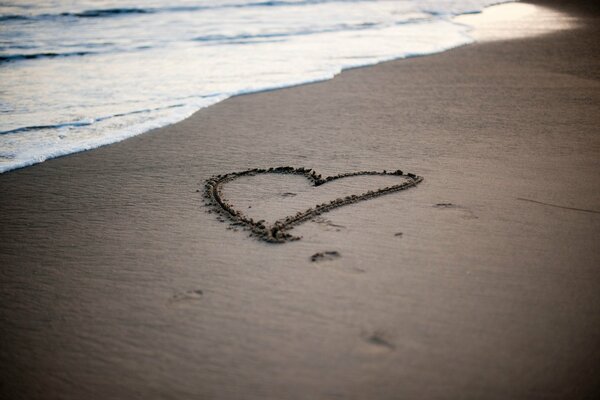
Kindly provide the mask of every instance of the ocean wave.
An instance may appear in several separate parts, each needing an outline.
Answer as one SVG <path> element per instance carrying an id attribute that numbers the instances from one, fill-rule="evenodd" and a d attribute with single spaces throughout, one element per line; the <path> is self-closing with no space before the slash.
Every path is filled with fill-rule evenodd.
<path id="1" fill-rule="evenodd" d="M 19 21 L 32 21 L 54 19 L 58 19 L 66 17 L 73 18 L 73 17 L 80 18 L 94 18 L 118 16 L 128 14 L 144 14 L 153 13 L 157 11 L 156 9 L 132 8 L 112 8 L 110 9 L 105 9 L 87 10 L 79 12 L 63 12 L 55 14 L 49 14 L 47 13 L 35 15 L 22 15 L 16 14 L 0 15 L 0 22 Z"/>
<path id="2" fill-rule="evenodd" d="M 109 9 L 104 9 L 88 10 L 81 12 L 76 13 L 66 12 L 59 14 L 59 16 L 64 16 L 85 18 L 108 17 L 117 15 L 128 14 L 144 14 L 156 12 L 152 9 L 134 8 L 111 8 Z"/>
<path id="3" fill-rule="evenodd" d="M 230 45 L 277 42 L 284 38 L 345 31 L 354 31 L 380 28 L 380 24 L 373 22 L 364 22 L 359 24 L 344 24 L 318 29 L 310 29 L 285 32 L 285 31 L 266 33 L 253 34 L 225 35 L 221 34 L 213 35 L 206 35 L 195 37 L 189 40 L 196 42 Z M 146 45 L 128 47 L 117 47 L 114 43 L 109 42 L 100 44 L 79 44 L 72 47 L 91 47 L 100 48 L 95 51 L 84 50 L 80 51 L 62 52 L 20 53 L 16 53 L 10 54 L 10 50 L 15 50 L 19 49 L 26 50 L 34 48 L 33 46 L 11 46 L 10 48 L 0 47 L 0 51 L 9 51 L 4 54 L 0 53 L 0 64 L 18 61 L 49 58 L 70 57 L 86 56 L 110 53 L 121 53 L 131 51 L 137 51 L 150 49 L 154 47 Z M 397 25 L 423 22 L 427 20 L 423 19 L 415 18 L 395 23 Z"/>
<path id="4" fill-rule="evenodd" d="M 158 111 L 183 107 L 186 104 L 176 104 L 168 106 L 136 110 L 129 112 L 121 113 L 105 116 L 84 120 L 76 121 L 45 125 L 26 126 L 4 131 L 0 131 L 0 135 L 6 135 L 29 131 L 48 129 L 59 129 L 67 127 L 79 127 L 92 125 L 96 123 L 115 118 Z M 200 96 L 204 98 L 214 97 L 214 95 L 208 96 Z"/>
<path id="5" fill-rule="evenodd" d="M 91 9 L 82 11 L 64 12 L 54 14 L 48 13 L 33 15 L 12 14 L 0 15 L 0 22 L 5 21 L 21 21 L 51 19 L 68 18 L 104 18 L 140 14 L 150 14 L 176 12 L 190 12 L 206 10 L 226 9 L 231 8 L 266 7 L 297 6 L 312 5 L 324 3 L 349 2 L 357 2 L 365 0 L 303 0 L 297 1 L 271 0 L 246 3 L 235 3 L 219 5 L 185 6 L 159 7 L 140 8 L 136 7 L 128 8 Z"/>
<path id="6" fill-rule="evenodd" d="M 124 53 L 130 51 L 136 51 L 152 49 L 154 46 L 143 45 L 128 47 L 112 47 L 114 43 L 107 43 L 98 45 L 88 44 L 80 44 L 72 47 L 87 47 L 104 48 L 103 50 L 95 51 L 86 51 L 60 52 L 23 53 L 5 54 L 0 54 L 0 64 L 19 61 L 52 58 L 80 57 L 84 56 L 97 55 L 112 53 Z M 6 49 L 0 48 L 0 52 Z M 10 50 L 17 48 L 18 47 L 14 47 Z M 24 47 L 23 49 L 29 49 Z"/>
<path id="7" fill-rule="evenodd" d="M 4 131 L 0 131 L 0 135 L 5 135 L 18 133 L 23 132 L 36 130 L 51 129 L 57 129 L 67 127 L 86 126 L 90 125 L 95 121 L 76 121 L 78 122 L 63 123 L 59 124 L 45 125 L 39 125 L 22 127 L 10 130 Z"/>
<path id="8" fill-rule="evenodd" d="M 23 20 L 36 19 L 25 15 L 0 15 L 0 22 L 8 21 L 12 21 L 19 20 L 17 21 Z"/>
<path id="9" fill-rule="evenodd" d="M 2 87 L 0 137 L 0 173 L 41 162 L 47 159 L 114 143 L 155 128 L 180 121 L 200 109 L 236 95 L 259 92 L 329 79 L 345 69 L 374 64 L 388 60 L 434 53 L 472 42 L 466 26 L 452 22 L 448 16 L 495 0 L 401 0 L 384 2 L 359 0 L 346 4 L 338 0 L 274 1 L 247 0 L 248 4 L 236 5 L 246 0 L 222 0 L 197 3 L 187 0 L 131 0 L 124 9 L 120 0 L 105 0 L 102 9 L 92 0 L 79 2 L 49 2 L 39 6 L 1 8 L 14 14 L 49 15 L 60 20 L 0 23 L 0 72 Z M 189 5 L 222 8 L 216 12 L 196 12 Z M 189 14 L 155 14 L 164 11 L 189 10 Z M 331 3 L 312 7 L 304 4 Z M 65 4 L 77 4 L 66 9 Z M 272 7 L 248 9 L 242 7 Z"/>
<path id="10" fill-rule="evenodd" d="M 55 53 L 53 52 L 38 53 L 24 54 L 20 54 L 0 55 L 0 63 L 4 63 L 14 61 L 35 59 L 46 58 L 68 57 L 77 56 L 83 56 L 93 54 L 97 54 L 96 52 L 82 51 L 78 51 L 76 52 Z"/>
<path id="11" fill-rule="evenodd" d="M 377 27 L 378 23 L 366 22 L 360 24 L 352 25 L 346 24 L 333 26 L 328 28 L 320 29 L 283 32 L 278 32 L 255 34 L 225 35 L 206 35 L 197 37 L 192 40 L 202 42 L 212 42 L 243 43 L 244 41 L 256 39 L 269 39 L 286 37 L 303 36 L 315 34 L 337 32 L 347 30 L 352 30 L 371 29 Z M 411 22 L 415 22 L 413 19 Z"/>

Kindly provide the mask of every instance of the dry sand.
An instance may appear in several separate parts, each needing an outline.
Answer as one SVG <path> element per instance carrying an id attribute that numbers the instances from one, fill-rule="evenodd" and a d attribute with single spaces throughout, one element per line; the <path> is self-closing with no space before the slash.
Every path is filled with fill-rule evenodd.
<path id="1" fill-rule="evenodd" d="M 0 176 L 0 398 L 98 399 L 459 399 L 592 398 L 600 389 L 598 370 L 600 363 L 600 18 L 594 3 L 574 2 L 559 6 L 578 22 L 573 29 L 526 39 L 480 43 L 440 54 L 347 71 L 331 81 L 235 98 L 203 110 L 183 122 L 111 146 L 50 161 Z M 203 204 L 204 181 L 212 175 L 286 165 L 312 168 L 324 176 L 363 170 L 403 170 L 425 177 L 417 187 L 333 210 L 292 229 L 302 240 L 279 244 L 266 243 L 230 228 Z M 331 199 L 397 184 L 393 176 L 363 176 L 312 188 L 303 177 L 260 175 L 232 182 L 222 190 L 227 199 L 253 218 L 272 221 Z"/>

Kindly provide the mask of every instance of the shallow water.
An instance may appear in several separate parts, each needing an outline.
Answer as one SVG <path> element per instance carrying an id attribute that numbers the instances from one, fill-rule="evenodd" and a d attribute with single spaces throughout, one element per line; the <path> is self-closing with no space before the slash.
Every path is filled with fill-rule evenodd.
<path id="1" fill-rule="evenodd" d="M 236 0 L 204 1 L 179 0 L 123 1 L 50 1 L 26 2 L 13 0 L 0 4 L 0 172 L 33 164 L 54 157 L 113 143 L 143 132 L 181 120 L 196 111 L 234 95 L 328 79 L 346 68 L 368 65 L 391 59 L 434 53 L 471 42 L 467 26 L 450 21 L 457 14 L 476 12 L 495 0 L 434 1 L 359 1 L 305 0 L 276 1 Z"/>

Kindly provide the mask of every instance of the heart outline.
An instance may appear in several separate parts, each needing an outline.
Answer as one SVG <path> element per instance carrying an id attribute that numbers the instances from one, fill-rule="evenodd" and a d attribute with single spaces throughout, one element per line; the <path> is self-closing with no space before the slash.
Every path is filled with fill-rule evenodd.
<path id="1" fill-rule="evenodd" d="M 283 243 L 302 239 L 287 233 L 294 227 L 312 219 L 317 216 L 337 208 L 393 193 L 413 187 L 423 181 L 423 177 L 410 173 L 405 174 L 400 169 L 392 172 L 382 171 L 360 171 L 340 174 L 323 178 L 313 170 L 301 167 L 297 168 L 287 166 L 264 169 L 255 168 L 243 171 L 214 176 L 205 181 L 205 189 L 204 196 L 206 200 L 206 205 L 219 214 L 228 218 L 232 226 L 240 226 L 250 231 L 252 236 L 270 243 Z M 406 182 L 372 191 L 368 191 L 359 195 L 351 195 L 314 206 L 293 216 L 289 216 L 276 221 L 270 226 L 264 225 L 264 220 L 256 221 L 248 217 L 241 212 L 236 210 L 223 198 L 221 189 L 224 184 L 245 176 L 251 176 L 268 173 L 302 175 L 315 187 L 319 186 L 331 181 L 355 176 L 372 175 L 386 175 L 401 176 L 407 178 Z"/>

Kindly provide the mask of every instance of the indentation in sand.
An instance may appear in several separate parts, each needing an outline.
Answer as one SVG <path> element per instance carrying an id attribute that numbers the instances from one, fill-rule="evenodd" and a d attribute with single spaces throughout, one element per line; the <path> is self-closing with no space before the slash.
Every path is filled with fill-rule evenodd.
<path id="1" fill-rule="evenodd" d="M 454 210 L 458 211 L 462 213 L 463 218 L 468 219 L 477 219 L 480 217 L 477 217 L 473 211 L 466 207 L 447 202 L 443 202 L 445 203 L 438 203 L 433 205 L 434 208 L 443 209 Z"/>
<path id="2" fill-rule="evenodd" d="M 204 294 L 202 290 L 198 289 L 188 290 L 184 292 L 178 293 L 172 296 L 169 300 L 169 304 L 182 303 L 201 299 Z"/>
<path id="3" fill-rule="evenodd" d="M 341 174 L 324 178 L 311 169 L 288 167 L 278 167 L 266 169 L 255 169 L 214 176 L 206 181 L 204 194 L 207 206 L 220 215 L 216 218 L 220 221 L 228 220 L 233 228 L 239 227 L 251 232 L 253 236 L 262 240 L 273 243 L 279 243 L 301 239 L 288 233 L 293 227 L 314 219 L 322 214 L 334 209 L 414 187 L 424 179 L 419 176 L 397 170 L 392 172 L 362 171 Z M 357 194 L 346 194 L 333 200 L 325 201 L 307 209 L 291 209 L 297 213 L 286 217 L 282 216 L 273 223 L 268 223 L 257 216 L 253 217 L 246 214 L 251 212 L 252 205 L 241 203 L 233 205 L 224 195 L 223 186 L 244 177 L 295 177 L 309 183 L 304 194 L 318 198 L 314 188 L 334 181 L 338 182 L 347 178 L 359 179 L 364 176 L 394 178 L 394 182 L 387 182 L 387 186 L 374 190 L 365 190 L 363 186 L 359 186 Z M 279 191 L 277 197 L 281 201 L 296 202 L 299 196 L 297 192 Z M 262 185 L 254 183 L 249 189 L 260 189 Z M 282 196 L 281 193 L 293 193 L 297 196 Z M 341 227 L 331 223 L 329 225 L 341 230 Z M 258 196 L 268 197 L 267 192 Z M 270 214 L 271 209 L 261 210 Z"/>
<path id="4" fill-rule="evenodd" d="M 325 251 L 323 252 L 319 252 L 312 255 L 310 259 L 313 262 L 331 261 L 341 257 L 341 254 L 337 251 Z"/>
<path id="5" fill-rule="evenodd" d="M 524 198 L 517 198 L 517 200 L 524 201 L 541 205 L 568 210 L 584 212 L 591 213 L 600 214 L 600 210 L 588 209 L 580 208 L 561 205 L 530 199 Z"/>
<path id="6" fill-rule="evenodd" d="M 395 346 L 386 336 L 384 332 L 380 331 L 374 331 L 372 332 L 363 333 L 362 336 L 363 340 L 369 345 L 370 349 L 379 352 L 383 351 L 386 352 L 395 351 Z"/>
<path id="7" fill-rule="evenodd" d="M 310 221 L 314 223 L 325 230 L 334 230 L 339 232 L 343 229 L 347 229 L 344 225 L 336 224 L 331 220 L 323 217 L 317 217 L 315 218 Z"/>

